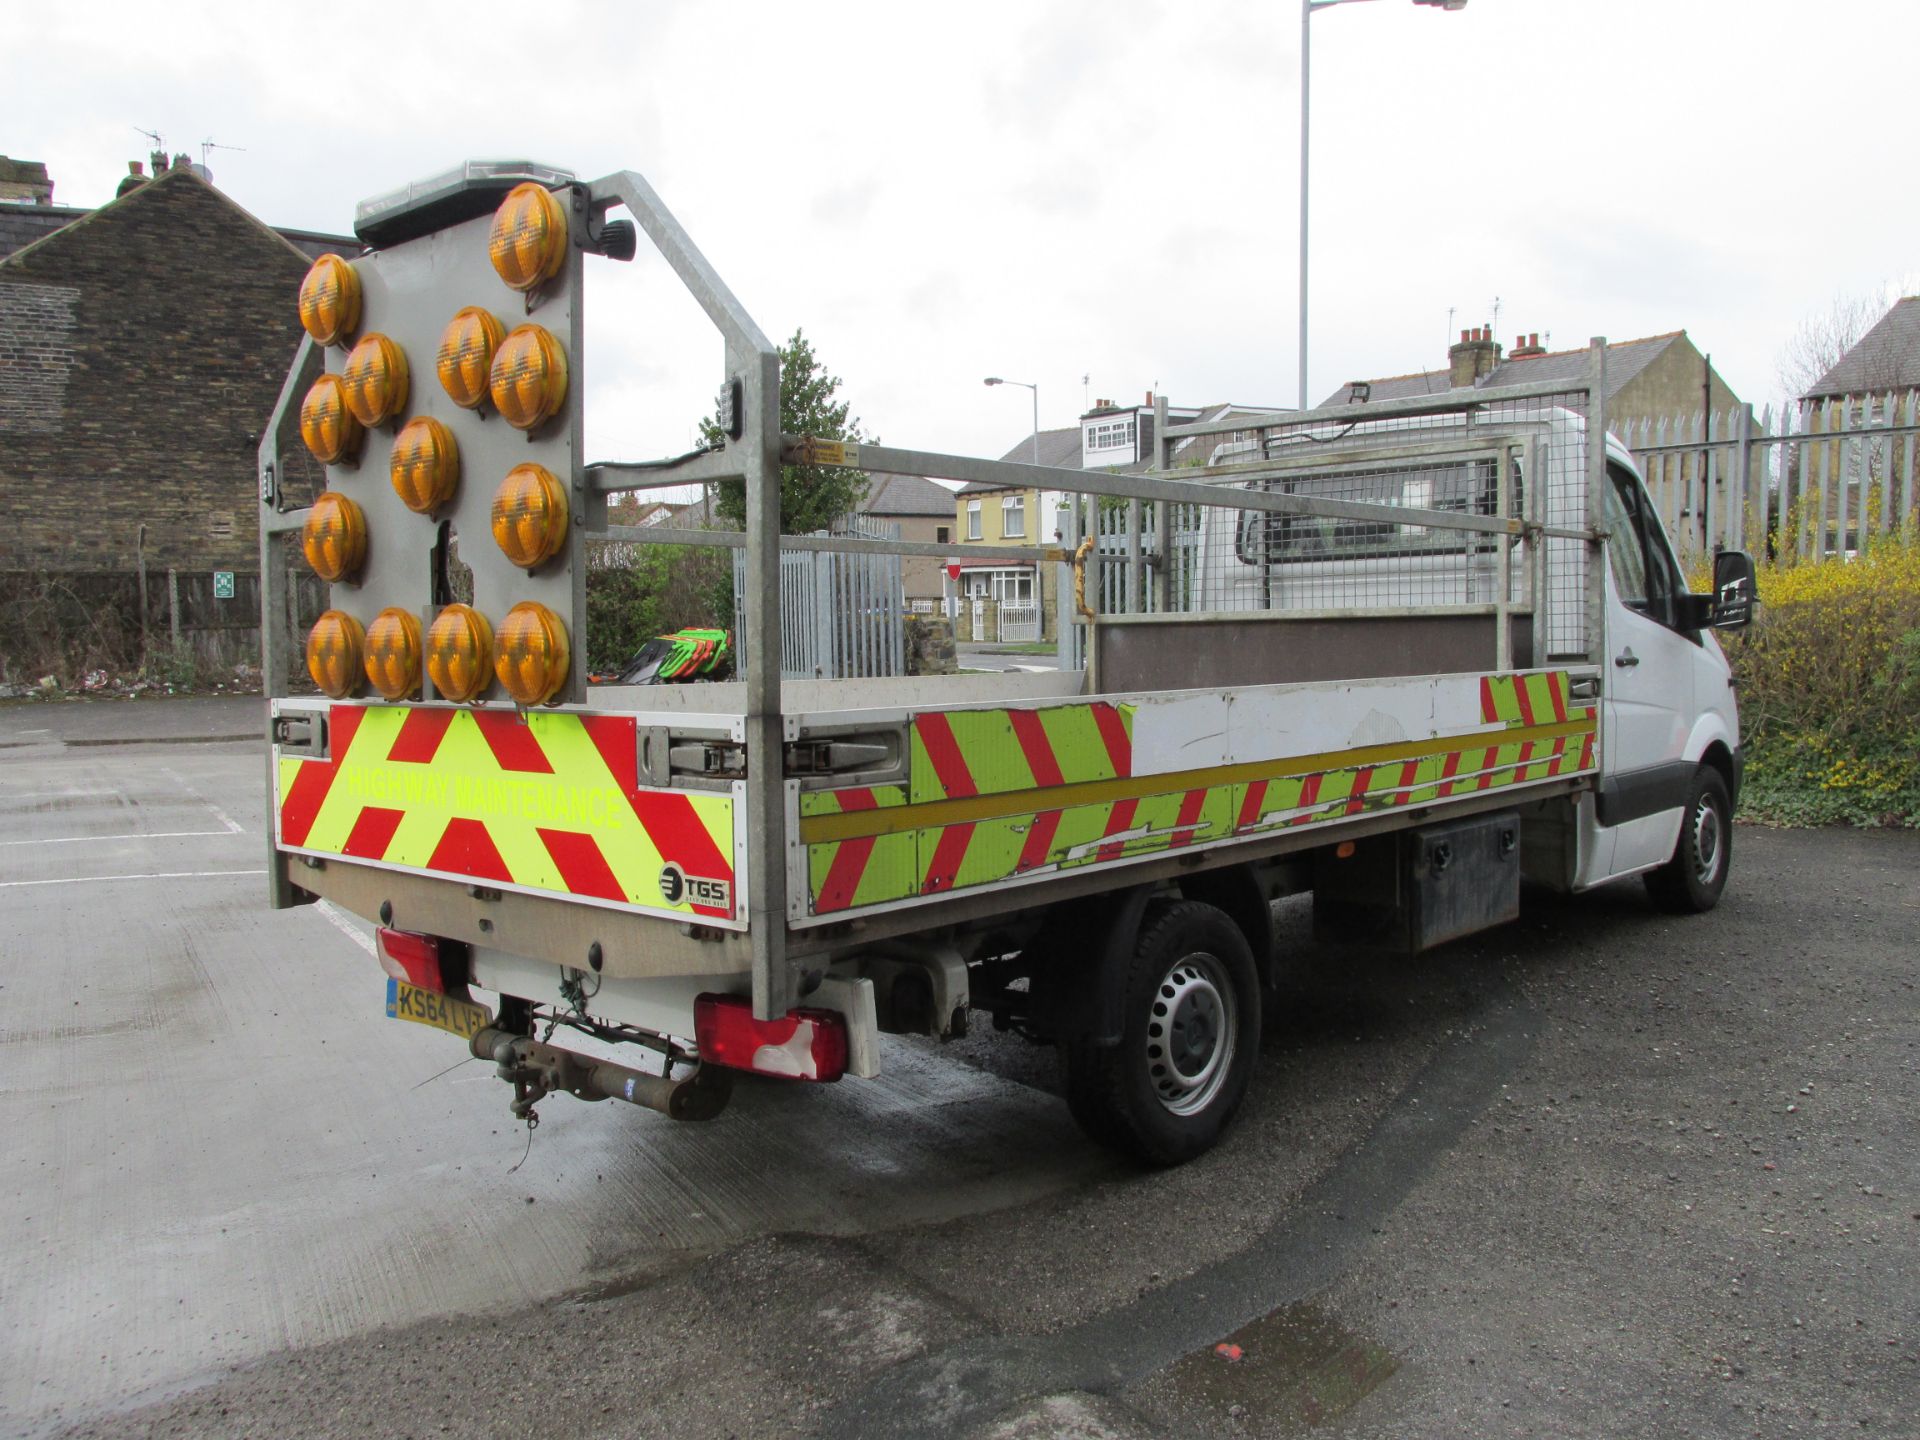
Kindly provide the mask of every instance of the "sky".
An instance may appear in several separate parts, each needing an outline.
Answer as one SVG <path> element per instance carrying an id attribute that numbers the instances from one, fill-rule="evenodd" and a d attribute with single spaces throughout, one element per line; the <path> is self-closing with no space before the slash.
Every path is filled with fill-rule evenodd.
<path id="1" fill-rule="evenodd" d="M 803 328 L 870 436 L 911 448 L 999 456 L 1030 432 L 1032 397 L 987 375 L 1036 383 L 1041 428 L 1066 426 L 1096 400 L 1292 404 L 1296 398 L 1301 8 L 1297 0 L 978 0 L 965 4 L 661 0 L 275 5 L 7 1 L 9 46 L 0 58 L 0 153 L 48 164 L 58 204 L 104 204 L 151 132 L 210 167 L 220 189 L 271 225 L 347 233 L 357 201 L 473 157 L 528 156 L 594 178 L 627 168 L 644 174 L 766 334 L 778 341 Z M 1313 16 L 1310 395 L 1318 402 L 1347 380 L 1441 367 L 1458 329 L 1491 323 L 1503 345 L 1533 331 L 1557 349 L 1685 329 L 1744 400 L 1774 398 L 1780 354 L 1797 327 L 1840 297 L 1920 285 L 1920 191 L 1904 168 L 1920 8 L 1903 0 L 1472 0 L 1458 13 L 1393 0 L 1353 0 Z M 586 376 L 589 459 L 638 459 L 686 450 L 721 378 L 719 339 L 644 241 L 635 262 L 590 261 Z"/>

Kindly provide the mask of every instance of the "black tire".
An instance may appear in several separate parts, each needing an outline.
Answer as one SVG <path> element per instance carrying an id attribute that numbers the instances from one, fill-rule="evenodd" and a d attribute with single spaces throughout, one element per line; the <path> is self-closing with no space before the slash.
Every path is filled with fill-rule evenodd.
<path id="1" fill-rule="evenodd" d="M 1071 1038 L 1062 1045 L 1069 1108 L 1084 1131 L 1096 1141 L 1153 1166 L 1177 1165 L 1204 1153 L 1222 1136 L 1246 1093 L 1257 1056 L 1261 1030 L 1259 981 L 1253 958 L 1241 931 L 1223 911 L 1198 901 L 1180 901 L 1149 910 L 1122 976 L 1124 1027 L 1118 1046 Z M 1071 1025 L 1069 1034 L 1087 1034 L 1088 1027 Z"/>
<path id="2" fill-rule="evenodd" d="M 1702 914 L 1714 908 L 1724 891 L 1731 865 L 1733 832 L 1730 801 L 1724 779 L 1715 768 L 1703 764 L 1694 777 L 1674 855 L 1666 864 L 1644 876 L 1647 889 L 1657 906 L 1676 914 Z"/>

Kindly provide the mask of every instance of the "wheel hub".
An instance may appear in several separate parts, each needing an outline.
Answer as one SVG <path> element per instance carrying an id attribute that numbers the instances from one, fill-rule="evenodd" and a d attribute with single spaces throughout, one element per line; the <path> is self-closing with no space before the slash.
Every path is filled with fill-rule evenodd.
<path id="1" fill-rule="evenodd" d="M 1232 992 L 1218 958 L 1199 952 L 1173 964 L 1155 990 L 1148 1019 L 1145 1049 L 1149 1076 L 1162 1105 L 1173 1114 L 1191 1114 L 1205 1108 L 1217 1095 L 1226 1078 L 1235 1048 Z"/>
<path id="2" fill-rule="evenodd" d="M 1694 842 L 1695 872 L 1700 884 L 1711 885 L 1717 877 L 1722 860 L 1722 843 L 1721 822 L 1718 810 L 1713 804 L 1704 801 L 1697 807 L 1694 818 Z"/>

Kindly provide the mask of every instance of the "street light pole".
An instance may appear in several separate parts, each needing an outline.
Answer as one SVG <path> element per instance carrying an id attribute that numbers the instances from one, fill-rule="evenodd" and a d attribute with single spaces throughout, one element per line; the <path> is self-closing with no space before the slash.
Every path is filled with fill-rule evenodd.
<path id="1" fill-rule="evenodd" d="M 1309 249 L 1310 73 L 1311 20 L 1315 11 L 1341 4 L 1358 3 L 1362 0 L 1302 0 L 1301 73 L 1301 123 L 1299 279 L 1298 408 L 1303 411 L 1309 408 L 1308 351 L 1309 321 L 1308 254 Z M 1413 0 L 1414 4 L 1452 11 L 1463 10 L 1468 0 Z"/>
<path id="2" fill-rule="evenodd" d="M 1311 20 L 1316 6 L 1313 0 L 1302 0 L 1301 72 L 1300 173 L 1301 180 L 1299 257 L 1298 340 L 1298 409 L 1304 411 L 1309 408 L 1308 371 L 1309 320 L 1308 257 L 1309 252 L 1310 68 Z"/>
<path id="3" fill-rule="evenodd" d="M 984 378 L 983 383 L 987 386 L 1012 385 L 1029 389 L 1032 394 L 1032 407 L 1033 411 L 1031 453 L 1032 463 L 1039 464 L 1038 434 L 1037 384 L 1007 379 L 996 376 Z"/>

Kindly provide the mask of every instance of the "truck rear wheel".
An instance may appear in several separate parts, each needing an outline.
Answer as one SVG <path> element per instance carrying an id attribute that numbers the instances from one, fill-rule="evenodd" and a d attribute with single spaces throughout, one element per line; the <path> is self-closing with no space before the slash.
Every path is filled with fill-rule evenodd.
<path id="1" fill-rule="evenodd" d="M 1180 901 L 1149 911 L 1122 976 L 1124 1024 L 1118 1045 L 1079 1038 L 1063 1044 L 1068 1102 L 1076 1121 L 1094 1140 L 1152 1165 L 1173 1165 L 1194 1158 L 1212 1146 L 1228 1126 L 1246 1092 L 1257 1055 L 1260 1032 L 1260 990 L 1252 955 L 1240 930 L 1223 911 L 1198 901 Z M 1085 1033 L 1086 1027 L 1072 1026 L 1068 1033 Z"/>
<path id="2" fill-rule="evenodd" d="M 1731 860 L 1732 838 L 1731 809 L 1725 780 L 1711 765 L 1702 765 L 1696 773 L 1673 857 L 1665 865 L 1645 876 L 1646 887 L 1657 905 L 1673 913 L 1703 913 L 1715 907 L 1726 885 Z"/>

